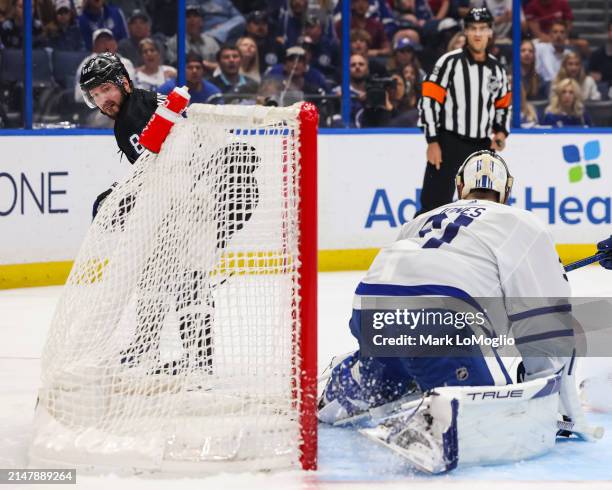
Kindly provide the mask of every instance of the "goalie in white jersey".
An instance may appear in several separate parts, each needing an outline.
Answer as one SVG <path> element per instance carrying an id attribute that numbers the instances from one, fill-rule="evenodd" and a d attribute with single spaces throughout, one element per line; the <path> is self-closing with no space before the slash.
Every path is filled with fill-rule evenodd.
<path id="1" fill-rule="evenodd" d="M 363 325 L 366 298 L 417 298 L 447 297 L 460 300 L 475 310 L 479 309 L 477 298 L 497 298 L 498 308 L 486 311 L 492 325 L 512 325 L 511 333 L 523 358 L 526 380 L 553 375 L 561 375 L 561 413 L 576 420 L 583 418 L 573 379 L 573 331 L 571 325 L 570 287 L 550 234 L 531 212 L 506 206 L 513 182 L 505 161 L 495 153 L 486 150 L 472 154 L 462 165 L 457 176 L 458 201 L 441 207 L 419 216 L 404 226 L 395 242 L 381 250 L 356 290 L 350 327 L 361 349 L 344 358 L 333 367 L 319 404 L 321 421 L 334 423 L 397 399 L 414 389 L 422 392 L 442 386 L 505 386 L 516 382 L 494 348 L 473 352 L 468 356 L 430 357 L 408 356 L 369 356 Z M 478 334 L 491 335 L 490 331 L 483 329 Z M 531 298 L 540 299 L 535 306 Z"/>

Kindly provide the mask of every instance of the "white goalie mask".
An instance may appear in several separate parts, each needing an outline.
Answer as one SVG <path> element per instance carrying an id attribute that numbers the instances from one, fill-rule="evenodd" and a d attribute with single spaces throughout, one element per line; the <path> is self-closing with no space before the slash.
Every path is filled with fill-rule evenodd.
<path id="1" fill-rule="evenodd" d="M 456 177 L 456 185 L 464 184 L 460 198 L 465 198 L 468 194 L 474 190 L 492 190 L 499 193 L 499 202 L 504 203 L 512 188 L 513 182 L 513 178 L 510 174 L 506 162 L 496 153 L 489 150 L 481 150 L 470 155 L 461 166 Z"/>

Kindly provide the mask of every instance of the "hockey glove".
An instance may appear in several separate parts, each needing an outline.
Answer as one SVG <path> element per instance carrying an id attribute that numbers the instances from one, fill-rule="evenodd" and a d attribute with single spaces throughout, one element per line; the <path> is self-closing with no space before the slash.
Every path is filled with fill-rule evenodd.
<path id="1" fill-rule="evenodd" d="M 612 235 L 610 237 L 602 241 L 597 244 L 597 248 L 598 252 L 602 252 L 606 254 L 606 258 L 600 261 L 601 266 L 607 269 L 612 269 Z"/>

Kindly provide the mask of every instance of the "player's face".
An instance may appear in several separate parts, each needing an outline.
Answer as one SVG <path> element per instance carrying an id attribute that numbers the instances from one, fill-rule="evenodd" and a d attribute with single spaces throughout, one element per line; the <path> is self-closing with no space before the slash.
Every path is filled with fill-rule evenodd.
<path id="1" fill-rule="evenodd" d="M 110 82 L 99 85 L 88 92 L 96 105 L 104 114 L 113 119 L 117 117 L 124 99 L 124 95 L 118 86 Z"/>
<path id="2" fill-rule="evenodd" d="M 219 59 L 220 67 L 223 73 L 230 75 L 236 75 L 239 71 L 241 64 L 241 59 L 239 50 L 224 50 Z"/>
<path id="3" fill-rule="evenodd" d="M 491 28 L 485 22 L 478 22 L 476 23 L 472 23 L 467 26 L 465 32 L 469 48 L 476 53 L 481 53 L 485 51 L 492 34 Z"/>

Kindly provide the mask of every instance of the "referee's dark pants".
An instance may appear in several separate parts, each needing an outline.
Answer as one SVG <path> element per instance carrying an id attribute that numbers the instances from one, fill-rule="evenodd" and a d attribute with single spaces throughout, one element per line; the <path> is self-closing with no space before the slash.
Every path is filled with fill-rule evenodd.
<path id="1" fill-rule="evenodd" d="M 455 177 L 461 165 L 468 156 L 477 151 L 490 148 L 491 141 L 489 138 L 481 139 L 466 138 L 451 132 L 440 130 L 438 142 L 441 148 L 442 160 L 439 171 L 433 165 L 428 162 L 426 168 L 420 200 L 421 206 L 415 217 L 452 201 L 455 190 Z"/>

